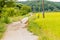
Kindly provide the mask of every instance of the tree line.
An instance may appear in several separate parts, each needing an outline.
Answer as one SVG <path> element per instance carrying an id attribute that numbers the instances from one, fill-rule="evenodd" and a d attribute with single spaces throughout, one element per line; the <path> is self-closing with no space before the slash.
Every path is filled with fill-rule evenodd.
<path id="1" fill-rule="evenodd" d="M 36 1 L 27 1 L 23 2 L 25 1 L 19 2 L 20 3 L 30 6 L 33 12 L 41 12 L 42 10 L 42 0 L 38 1 L 40 0 Z M 44 0 L 44 10 L 47 11 L 60 11 L 60 4 L 59 6 L 60 2 L 53 2 Z"/>

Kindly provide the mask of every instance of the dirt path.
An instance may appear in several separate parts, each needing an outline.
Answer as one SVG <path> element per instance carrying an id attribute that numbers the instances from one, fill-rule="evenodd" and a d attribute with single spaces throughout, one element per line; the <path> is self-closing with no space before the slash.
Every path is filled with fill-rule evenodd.
<path id="1" fill-rule="evenodd" d="M 28 20 L 24 18 L 22 24 L 20 21 L 16 22 L 14 22 L 8 25 L 7 30 L 5 33 L 4 38 L 3 36 L 2 40 L 37 40 L 39 38 L 35 35 L 32 35 L 34 34 L 30 32 L 26 29 L 28 28 L 22 28 L 26 26 L 27 25 L 23 23 Z M 25 20 L 25 21 L 24 22 L 24 20 Z"/>

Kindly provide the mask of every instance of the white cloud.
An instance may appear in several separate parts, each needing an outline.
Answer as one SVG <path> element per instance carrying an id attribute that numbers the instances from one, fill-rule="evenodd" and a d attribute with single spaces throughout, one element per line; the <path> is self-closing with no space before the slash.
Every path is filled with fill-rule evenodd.
<path id="1" fill-rule="evenodd" d="M 60 2 L 60 0 L 48 0 L 48 1 L 59 2 Z"/>

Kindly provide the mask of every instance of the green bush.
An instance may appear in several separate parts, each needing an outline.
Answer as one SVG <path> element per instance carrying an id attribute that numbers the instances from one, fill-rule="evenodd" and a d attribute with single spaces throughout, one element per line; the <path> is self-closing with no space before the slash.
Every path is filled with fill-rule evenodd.
<path id="1" fill-rule="evenodd" d="M 5 28 L 5 24 L 4 23 L 0 23 L 0 33 L 3 33 L 6 29 Z"/>
<path id="2" fill-rule="evenodd" d="M 2 38 L 3 34 L 4 33 L 6 29 L 5 24 L 0 22 L 0 38 Z"/>
<path id="3" fill-rule="evenodd" d="M 10 17 L 2 17 L 1 20 L 2 23 L 7 23 L 5 24 L 11 23 L 11 22 L 9 18 Z"/>
<path id="4" fill-rule="evenodd" d="M 20 9 L 20 13 L 21 15 L 25 15 L 29 13 L 30 11 L 31 13 L 31 8 L 28 6 L 25 5 L 21 7 L 23 8 Z"/>
<path id="5" fill-rule="evenodd" d="M 11 22 L 9 18 L 10 17 L 4 17 L 4 23 L 8 23 L 7 24 Z"/>
<path id="6" fill-rule="evenodd" d="M 20 15 L 17 13 L 19 13 L 18 9 L 11 7 L 10 8 L 6 7 L 7 8 L 3 8 L 3 13 L 2 14 L 3 16 L 7 16 L 11 17 L 16 15 Z"/>

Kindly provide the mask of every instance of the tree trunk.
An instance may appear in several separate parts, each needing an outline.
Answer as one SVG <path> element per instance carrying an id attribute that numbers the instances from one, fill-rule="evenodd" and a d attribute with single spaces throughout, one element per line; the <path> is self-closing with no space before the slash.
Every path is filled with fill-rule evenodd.
<path id="1" fill-rule="evenodd" d="M 43 18 L 45 18 L 44 11 L 44 0 L 42 0 L 42 10 Z"/>

